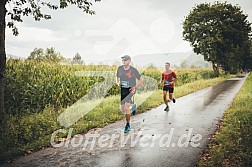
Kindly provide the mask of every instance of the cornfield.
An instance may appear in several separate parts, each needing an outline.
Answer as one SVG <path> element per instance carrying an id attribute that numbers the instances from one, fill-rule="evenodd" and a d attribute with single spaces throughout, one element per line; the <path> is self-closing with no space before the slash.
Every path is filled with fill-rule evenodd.
<path id="1" fill-rule="evenodd" d="M 84 96 L 90 99 L 119 94 L 120 91 L 118 87 L 111 85 L 115 80 L 115 74 L 117 67 L 115 66 L 97 65 L 99 66 L 91 65 L 86 66 L 82 65 L 77 66 L 75 65 L 65 65 L 45 63 L 30 61 L 9 60 L 7 63 L 5 83 L 5 103 L 7 114 L 20 115 L 38 112 L 42 112 L 45 107 L 50 106 L 56 110 L 60 108 L 65 108 L 70 106 Z M 175 85 L 178 86 L 203 78 L 212 78 L 214 73 L 209 69 L 178 69 L 176 72 L 179 78 Z M 143 84 L 139 89 L 140 92 L 145 91 L 152 90 L 156 88 L 161 76 L 161 70 L 153 67 L 138 70 L 143 74 L 145 80 Z M 97 75 L 76 75 L 77 71 L 84 72 L 91 71 L 101 73 Z M 109 90 L 103 89 L 105 88 L 98 85 L 106 82 L 105 79 L 111 86 Z M 92 93 L 88 93 L 91 88 L 96 90 Z M 99 86 L 94 87 L 95 84 Z"/>

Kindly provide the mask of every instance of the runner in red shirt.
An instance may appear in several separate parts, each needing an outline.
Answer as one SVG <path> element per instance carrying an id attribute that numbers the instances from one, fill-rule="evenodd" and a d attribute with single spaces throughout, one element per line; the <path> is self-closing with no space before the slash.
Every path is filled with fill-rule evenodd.
<path id="1" fill-rule="evenodd" d="M 174 97 L 174 93 L 173 95 L 174 89 L 174 82 L 178 81 L 177 80 L 177 77 L 175 72 L 170 69 L 170 63 L 166 62 L 165 64 L 165 68 L 166 70 L 162 73 L 162 77 L 160 81 L 160 84 L 164 84 L 163 89 L 163 98 L 165 105 L 166 103 L 166 109 L 165 107 L 164 111 L 169 111 L 169 107 L 167 97 L 167 93 L 169 90 L 169 99 L 173 101 L 174 104 L 176 101 Z"/>

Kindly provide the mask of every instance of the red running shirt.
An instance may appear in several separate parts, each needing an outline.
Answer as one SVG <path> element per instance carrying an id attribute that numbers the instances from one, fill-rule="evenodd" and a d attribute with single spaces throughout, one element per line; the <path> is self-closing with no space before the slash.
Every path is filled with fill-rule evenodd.
<path id="1" fill-rule="evenodd" d="M 174 71 L 170 70 L 168 71 L 164 71 L 162 74 L 162 79 L 164 82 L 169 81 L 170 82 L 174 80 L 176 78 L 177 80 L 177 77 Z M 166 87 L 174 88 L 174 83 L 169 85 L 163 85 Z"/>

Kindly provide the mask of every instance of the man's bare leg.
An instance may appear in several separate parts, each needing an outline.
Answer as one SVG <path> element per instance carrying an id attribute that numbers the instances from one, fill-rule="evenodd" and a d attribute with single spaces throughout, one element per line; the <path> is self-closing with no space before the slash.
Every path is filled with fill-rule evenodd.
<path id="1" fill-rule="evenodd" d="M 166 108 L 164 109 L 165 111 L 169 111 L 169 109 L 167 97 L 167 91 L 163 91 L 163 98 L 165 105 L 166 103 Z"/>

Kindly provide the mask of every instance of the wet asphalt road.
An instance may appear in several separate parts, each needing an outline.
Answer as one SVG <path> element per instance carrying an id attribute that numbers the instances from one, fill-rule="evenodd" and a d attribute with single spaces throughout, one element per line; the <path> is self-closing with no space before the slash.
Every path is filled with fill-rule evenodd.
<path id="1" fill-rule="evenodd" d="M 123 134 L 124 120 L 118 121 L 100 129 L 91 130 L 90 134 L 100 135 L 95 141 L 94 138 L 81 135 L 78 135 L 68 142 L 72 143 L 68 147 L 48 148 L 20 158 L 9 164 L 3 166 L 96 166 L 109 167 L 113 166 L 134 167 L 155 166 L 180 167 L 195 166 L 201 154 L 205 148 L 209 140 L 210 135 L 214 133 L 217 127 L 218 122 L 222 117 L 224 112 L 231 103 L 234 97 L 241 87 L 245 80 L 245 78 L 236 77 L 225 81 L 217 85 L 204 89 L 183 97 L 179 98 L 175 104 L 170 103 L 170 112 L 163 111 L 165 106 L 162 105 L 145 113 L 137 115 L 132 117 L 131 125 L 132 131 L 127 134 Z M 81 143 L 76 147 L 72 144 L 79 142 Z"/>

